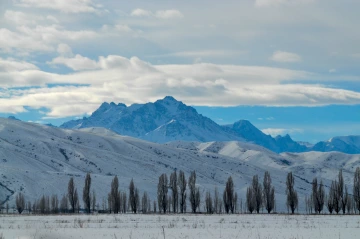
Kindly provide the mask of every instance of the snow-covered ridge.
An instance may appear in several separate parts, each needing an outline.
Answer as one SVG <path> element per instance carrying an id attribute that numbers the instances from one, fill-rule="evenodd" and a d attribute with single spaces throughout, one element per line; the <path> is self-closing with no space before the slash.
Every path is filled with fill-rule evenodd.
<path id="1" fill-rule="evenodd" d="M 356 167 L 360 165 L 360 155 L 350 155 L 339 153 L 325 153 L 313 152 L 298 154 L 288 153 L 279 155 L 260 146 L 239 141 L 218 142 L 218 141 L 204 143 L 194 142 L 176 141 L 166 144 L 157 144 L 126 136 L 121 136 L 104 128 L 95 128 L 76 130 L 63 129 L 13 120 L 0 118 L 0 177 L 1 181 L 0 192 L 0 203 L 8 197 L 12 203 L 16 194 L 21 191 L 26 195 L 27 200 L 33 200 L 43 194 L 56 194 L 60 196 L 66 192 L 67 184 L 70 177 L 75 177 L 76 186 L 81 190 L 86 172 L 91 172 L 93 180 L 93 186 L 100 200 L 105 197 L 110 189 L 110 183 L 114 175 L 118 175 L 121 189 L 126 191 L 132 177 L 141 192 L 146 190 L 154 201 L 156 197 L 156 187 L 159 175 L 163 173 L 169 174 L 175 170 L 183 170 L 188 178 L 190 171 L 195 170 L 198 176 L 198 184 L 204 196 L 205 190 L 213 190 L 216 185 L 221 191 L 228 177 L 233 176 L 235 186 L 240 198 L 245 198 L 246 188 L 249 184 L 253 175 L 258 174 L 261 179 L 265 171 L 270 171 L 276 189 L 277 203 L 277 209 L 285 209 L 285 187 L 284 182 L 287 172 L 293 171 L 297 178 L 296 187 L 301 198 L 310 193 L 311 187 L 309 183 L 315 176 L 321 177 L 327 186 L 335 177 L 340 167 L 344 169 L 345 182 L 352 188 L 352 175 Z"/>

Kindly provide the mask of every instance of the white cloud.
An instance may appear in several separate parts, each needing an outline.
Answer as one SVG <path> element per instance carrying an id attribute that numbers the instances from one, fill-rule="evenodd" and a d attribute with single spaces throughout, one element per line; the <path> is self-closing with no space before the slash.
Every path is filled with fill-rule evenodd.
<path id="1" fill-rule="evenodd" d="M 113 27 L 118 31 L 123 32 L 131 32 L 132 30 L 128 25 L 122 24 L 118 24 Z"/>
<path id="2" fill-rule="evenodd" d="M 33 64 L 27 62 L 21 61 L 17 61 L 13 59 L 4 59 L 0 58 L 0 73 L 1 71 L 6 72 L 18 71 L 29 70 L 34 70 L 39 68 Z"/>
<path id="3" fill-rule="evenodd" d="M 244 54 L 246 52 L 242 51 L 232 50 L 233 51 L 227 50 L 200 50 L 198 51 L 186 51 L 170 53 L 166 54 L 156 55 L 150 56 L 153 57 L 167 57 L 171 56 L 182 57 L 197 57 L 201 59 L 201 57 L 224 57 L 240 55 Z"/>
<path id="4" fill-rule="evenodd" d="M 153 13 L 153 12 L 146 10 L 138 8 L 133 10 L 130 15 L 136 17 L 155 17 L 161 19 L 166 19 L 183 18 L 184 16 L 180 11 L 175 9 L 163 10 L 159 10 Z"/>
<path id="5" fill-rule="evenodd" d="M 18 6 L 30 8 L 40 8 L 57 10 L 66 13 L 87 13 L 85 12 L 94 13 L 98 13 L 100 10 L 101 6 L 95 5 L 92 1 L 92 0 L 60 0 L 14 0 L 15 4 Z"/>
<path id="6" fill-rule="evenodd" d="M 73 56 L 73 53 L 71 47 L 69 45 L 62 43 L 58 45 L 57 52 L 62 56 L 71 56 L 69 57 Z"/>
<path id="7" fill-rule="evenodd" d="M 61 56 L 59 57 L 54 58 L 51 62 L 47 62 L 47 64 L 54 65 L 64 65 L 70 68 L 75 71 L 88 70 L 90 70 L 95 69 L 99 67 L 96 61 L 94 61 L 86 57 L 84 57 L 78 54 L 74 55 L 76 56 L 70 58 Z"/>
<path id="8" fill-rule="evenodd" d="M 156 12 L 155 15 L 157 18 L 166 19 L 176 18 L 180 18 L 184 17 L 182 13 L 180 11 L 173 9 L 169 10 L 161 10 Z"/>
<path id="9" fill-rule="evenodd" d="M 278 5 L 291 4 L 298 4 L 309 3 L 314 1 L 316 0 L 255 0 L 255 5 L 258 7 L 274 6 Z"/>
<path id="10" fill-rule="evenodd" d="M 142 9 L 135 9 L 131 12 L 131 16 L 142 17 L 149 17 L 153 15 L 151 11 L 146 10 Z"/>
<path id="11" fill-rule="evenodd" d="M 4 19 L 8 22 L 15 23 L 13 24 L 20 25 L 34 25 L 39 21 L 45 20 L 44 19 L 43 17 L 34 15 L 26 14 L 22 12 L 18 11 L 6 10 L 4 14 Z"/>
<path id="12" fill-rule="evenodd" d="M 6 28 L 0 28 L 0 49 L 7 52 L 15 51 L 36 52 L 45 52 L 54 51 L 56 45 L 63 41 L 74 41 L 84 39 L 93 39 L 99 35 L 94 31 L 86 30 L 74 31 L 66 30 L 62 27 L 58 25 L 50 25 L 46 26 L 36 25 L 36 27 L 31 27 L 22 25 L 22 26 L 17 27 L 17 31 L 11 31 Z"/>
<path id="13" fill-rule="evenodd" d="M 337 71 L 337 70 L 333 68 L 334 69 L 330 69 L 329 72 L 330 73 L 336 73 Z"/>
<path id="14" fill-rule="evenodd" d="M 262 132 L 266 134 L 270 135 L 274 137 L 275 136 L 288 134 L 299 133 L 303 133 L 303 130 L 301 129 L 292 128 L 294 129 L 277 128 L 265 128 L 267 129 L 262 129 Z"/>
<path id="15" fill-rule="evenodd" d="M 291 62 L 289 63 L 295 62 L 299 62 L 301 61 L 301 57 L 298 55 L 294 53 L 287 52 L 281 51 L 275 51 L 270 59 L 273 61 L 280 62 Z"/>
<path id="16" fill-rule="evenodd" d="M 49 73 L 34 69 L 26 69 L 13 72 L 0 72 L 0 87 L 31 86 L 41 86 L 41 88 L 22 90 L 9 90 L 7 98 L 0 98 L 0 112 L 20 112 L 24 110 L 23 105 L 35 108 L 44 107 L 51 111 L 44 117 L 60 117 L 80 115 L 93 111 L 104 101 L 122 102 L 128 104 L 146 102 L 168 95 L 172 95 L 188 104 L 194 105 L 219 106 L 252 105 L 285 106 L 313 106 L 333 104 L 360 104 L 360 93 L 348 90 L 328 88 L 322 85 L 310 84 L 291 84 L 291 80 L 307 79 L 314 74 L 278 68 L 249 66 L 205 64 L 181 65 L 153 65 L 143 61 L 136 57 L 128 59 L 120 56 L 111 55 L 106 57 L 100 57 L 97 62 L 80 56 L 66 59 L 59 58 L 59 63 L 66 64 L 76 70 L 90 69 L 92 67 L 97 69 L 66 74 Z M 76 87 L 72 86 L 47 88 L 45 84 L 65 84 L 88 85 Z M 286 80 L 289 84 L 280 84 Z"/>
<path id="17" fill-rule="evenodd" d="M 46 18 L 46 19 L 51 21 L 55 23 L 59 23 L 59 20 L 55 17 L 51 15 L 48 15 Z"/>

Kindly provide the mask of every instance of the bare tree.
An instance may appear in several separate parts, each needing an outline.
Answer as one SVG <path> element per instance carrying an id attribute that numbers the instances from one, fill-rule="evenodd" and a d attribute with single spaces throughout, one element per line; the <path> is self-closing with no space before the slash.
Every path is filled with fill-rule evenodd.
<path id="1" fill-rule="evenodd" d="M 178 212 L 178 189 L 177 174 L 175 170 L 170 176 L 170 187 L 172 191 L 172 200 L 173 198 L 172 205 L 173 211 L 174 213 Z"/>
<path id="2" fill-rule="evenodd" d="M 54 194 L 53 196 L 52 194 L 51 201 L 51 209 L 52 213 L 57 214 L 59 209 L 59 203 L 58 196 Z"/>
<path id="3" fill-rule="evenodd" d="M 349 201 L 349 197 L 347 185 L 345 185 L 345 189 L 342 199 L 341 205 L 343 213 L 344 215 L 346 212 L 347 204 Z"/>
<path id="4" fill-rule="evenodd" d="M 216 187 L 215 186 L 214 195 L 214 212 L 218 214 L 220 213 L 219 203 L 220 203 L 218 188 Z"/>
<path id="5" fill-rule="evenodd" d="M 346 212 L 347 196 L 349 196 L 345 194 L 347 194 L 347 188 L 345 185 L 345 192 L 344 189 L 344 181 L 342 171 L 342 169 L 340 169 L 338 176 L 338 190 L 340 206 L 343 212 L 344 215 Z"/>
<path id="6" fill-rule="evenodd" d="M 200 189 L 198 186 L 196 189 L 195 200 L 195 204 L 198 212 L 200 212 L 200 206 L 201 200 Z"/>
<path id="7" fill-rule="evenodd" d="M 168 195 L 167 203 L 168 201 L 167 206 L 167 212 L 170 213 L 171 211 L 172 200 L 172 196 L 170 195 Z"/>
<path id="8" fill-rule="evenodd" d="M 75 197 L 75 191 L 76 191 L 73 177 L 71 177 L 68 184 L 68 197 L 71 209 L 71 212 L 74 213 L 75 213 L 76 202 Z"/>
<path id="9" fill-rule="evenodd" d="M 272 180 L 271 179 L 270 174 L 267 170 L 264 175 L 263 185 L 263 189 L 264 205 L 269 214 L 274 209 L 275 199 L 275 190 L 273 186 L 271 184 Z"/>
<path id="10" fill-rule="evenodd" d="M 46 199 L 44 195 L 43 195 L 39 201 L 39 203 L 38 207 L 40 211 L 41 214 L 45 214 L 46 212 Z"/>
<path id="11" fill-rule="evenodd" d="M 156 213 L 157 211 L 156 201 L 154 199 L 153 204 L 153 212 Z"/>
<path id="12" fill-rule="evenodd" d="M 63 196 L 60 203 L 60 210 L 62 213 L 66 213 L 68 209 L 68 200 L 66 196 L 67 195 L 63 195 Z"/>
<path id="13" fill-rule="evenodd" d="M 91 178 L 90 173 L 87 173 L 86 177 L 85 178 L 85 184 L 83 190 L 83 200 L 85 209 L 87 213 L 90 213 L 91 211 L 91 198 L 90 194 L 91 182 Z"/>
<path id="14" fill-rule="evenodd" d="M 254 175 L 256 176 L 253 176 L 252 184 L 253 196 L 254 204 L 256 212 L 259 213 L 262 207 L 263 203 L 263 197 L 262 188 L 258 178 L 258 175 Z"/>
<path id="15" fill-rule="evenodd" d="M 327 204 L 326 205 L 329 212 L 331 214 L 333 213 L 335 206 L 335 200 L 337 199 L 335 199 L 337 195 L 335 194 L 337 193 L 336 182 L 332 181 L 332 183 L 329 190 L 328 196 L 326 202 L 327 200 Z"/>
<path id="16" fill-rule="evenodd" d="M 207 191 L 205 199 L 205 203 L 206 211 L 208 214 L 213 214 L 214 212 L 213 202 L 210 191 Z"/>
<path id="17" fill-rule="evenodd" d="M 234 206 L 234 213 L 237 213 L 238 209 L 238 202 L 237 204 L 238 200 L 238 196 L 236 192 L 235 193 L 233 202 Z"/>
<path id="18" fill-rule="evenodd" d="M 347 208 L 347 214 L 351 214 L 352 213 L 353 203 L 352 197 L 348 196 L 347 199 L 346 210 Z"/>
<path id="19" fill-rule="evenodd" d="M 323 209 L 323 208 L 325 201 L 325 192 L 324 190 L 322 180 L 318 186 L 317 179 L 318 178 L 314 178 L 312 184 L 312 201 L 314 206 L 315 212 L 317 212 L 319 215 Z"/>
<path id="20" fill-rule="evenodd" d="M 107 201 L 107 207 L 110 214 L 113 212 L 114 205 L 112 196 L 111 191 L 109 194 L 108 192 Z"/>
<path id="21" fill-rule="evenodd" d="M 341 197 L 340 195 L 338 182 L 335 180 L 336 181 L 332 181 L 332 183 L 331 187 L 333 187 L 333 190 L 331 191 L 333 195 L 332 194 L 333 204 L 333 210 L 338 214 L 340 212 L 341 208 Z"/>
<path id="22" fill-rule="evenodd" d="M 354 205 L 356 209 L 359 213 L 360 215 L 360 168 L 358 167 L 357 166 L 354 176 L 353 193 Z"/>
<path id="23" fill-rule="evenodd" d="M 79 215 L 80 212 L 80 203 L 79 198 L 76 202 L 76 210 Z"/>
<path id="24" fill-rule="evenodd" d="M 139 194 L 138 190 L 135 186 L 133 180 L 134 179 L 132 179 L 129 186 L 129 202 L 131 209 L 132 212 L 136 214 L 138 210 L 139 202 Z"/>
<path id="25" fill-rule="evenodd" d="M 225 212 L 228 213 L 231 211 L 231 213 L 234 213 L 234 184 L 231 176 L 230 176 L 227 181 L 226 186 L 224 190 L 223 196 L 223 200 L 224 204 Z"/>
<path id="26" fill-rule="evenodd" d="M 151 209 L 149 208 L 148 207 L 148 201 L 149 201 L 148 197 L 147 192 L 144 192 L 142 198 L 141 202 L 142 208 L 142 213 L 145 214 Z"/>
<path id="27" fill-rule="evenodd" d="M 19 214 L 21 214 L 25 208 L 25 199 L 24 195 L 20 192 L 16 197 L 16 207 Z"/>
<path id="28" fill-rule="evenodd" d="M 76 188 L 75 190 L 74 197 L 75 206 L 77 210 L 77 213 L 81 212 L 80 211 L 80 205 L 78 193 Z"/>
<path id="29" fill-rule="evenodd" d="M 196 188 L 196 172 L 194 171 L 192 171 L 188 181 L 189 188 L 190 190 L 190 194 L 189 199 L 191 208 L 193 213 L 197 213 L 196 212 L 200 205 L 200 193 L 199 188 Z"/>
<path id="30" fill-rule="evenodd" d="M 49 214 L 51 211 L 51 205 L 50 207 L 51 202 L 49 201 L 51 201 L 49 196 L 46 196 L 45 199 L 45 206 L 46 210 L 45 208 L 47 214 Z"/>
<path id="31" fill-rule="evenodd" d="M 295 183 L 294 178 L 292 174 L 292 172 L 289 172 L 287 176 L 286 184 L 287 188 L 286 187 L 287 199 L 287 206 L 291 211 L 293 215 L 295 211 L 298 206 L 298 196 L 296 190 L 294 189 L 294 185 Z"/>
<path id="32" fill-rule="evenodd" d="M 163 213 L 166 213 L 168 205 L 168 195 L 167 197 L 168 189 L 168 181 L 167 176 L 166 174 L 162 174 L 159 178 L 157 195 L 158 201 L 159 210 L 160 212 L 163 211 Z"/>
<path id="33" fill-rule="evenodd" d="M 118 214 L 120 210 L 120 202 L 119 183 L 118 178 L 119 177 L 115 176 L 111 184 L 111 190 L 108 197 L 108 200 L 110 212 L 111 214 L 111 211 L 115 213 L 113 214 Z"/>
<path id="34" fill-rule="evenodd" d="M 178 177 L 179 193 L 179 200 L 180 212 L 182 213 L 186 212 L 186 188 L 187 184 L 184 172 L 182 171 L 181 170 Z"/>
<path id="35" fill-rule="evenodd" d="M 127 197 L 126 192 L 122 192 L 124 193 L 121 193 L 121 207 L 122 213 L 126 213 L 127 211 Z"/>
<path id="36" fill-rule="evenodd" d="M 255 209 L 255 194 L 252 187 L 251 186 L 247 188 L 246 198 L 246 202 L 247 210 L 252 214 Z"/>
<path id="37" fill-rule="evenodd" d="M 32 208 L 31 201 L 28 201 L 27 205 L 28 213 L 30 214 L 32 212 Z"/>
<path id="38" fill-rule="evenodd" d="M 92 211 L 95 212 L 96 204 L 96 195 L 94 190 L 93 190 L 91 202 L 92 204 Z"/>

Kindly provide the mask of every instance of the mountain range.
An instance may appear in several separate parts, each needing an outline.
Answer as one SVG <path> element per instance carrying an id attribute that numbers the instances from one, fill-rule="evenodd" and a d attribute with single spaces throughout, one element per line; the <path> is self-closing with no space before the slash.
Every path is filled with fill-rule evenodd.
<path id="1" fill-rule="evenodd" d="M 128 107 L 124 104 L 104 103 L 90 116 L 82 119 L 74 120 L 64 123 L 59 127 L 67 129 L 79 129 L 93 127 L 101 127 L 115 132 L 121 135 L 126 135 L 157 143 L 165 143 L 178 140 L 185 141 L 207 142 L 216 141 L 240 141 L 253 143 L 264 147 L 276 153 L 287 152 L 300 152 L 319 151 L 324 152 L 337 151 L 350 154 L 360 154 L 360 136 L 353 136 L 335 137 L 327 141 L 320 142 L 314 145 L 294 141 L 289 135 L 273 137 L 264 133 L 246 120 L 240 120 L 230 125 L 220 125 L 208 118 L 200 114 L 192 107 L 186 105 L 170 96 L 152 103 L 140 104 L 134 104 Z"/>
<path id="2" fill-rule="evenodd" d="M 90 171 L 92 178 L 92 187 L 95 191 L 100 206 L 110 190 L 110 182 L 116 174 L 119 178 L 120 190 L 127 191 L 129 183 L 132 178 L 142 194 L 146 190 L 152 200 L 156 200 L 156 190 L 159 176 L 163 173 L 169 174 L 175 170 L 183 170 L 188 178 L 191 171 L 195 170 L 197 174 L 197 185 L 201 191 L 201 195 L 205 196 L 206 191 L 213 191 L 216 186 L 222 192 L 228 176 L 232 176 L 235 188 L 240 200 L 245 201 L 246 189 L 251 183 L 253 175 L 259 175 L 261 181 L 265 171 L 269 171 L 276 190 L 276 196 L 277 212 L 286 212 L 285 180 L 287 172 L 292 171 L 296 179 L 295 187 L 299 195 L 299 201 L 303 202 L 305 196 L 309 196 L 311 192 L 311 180 L 315 177 L 321 178 L 327 190 L 332 181 L 336 178 L 339 168 L 343 169 L 345 183 L 351 190 L 354 170 L 360 166 L 360 155 L 352 155 L 335 152 L 327 152 L 285 153 L 279 154 L 260 146 L 242 141 L 220 141 L 206 142 L 174 141 L 164 144 L 158 144 L 127 136 L 121 136 L 107 129 L 94 127 L 76 130 L 63 129 L 39 124 L 22 122 L 17 120 L 0 118 L 0 206 L 8 201 L 10 206 L 14 205 L 15 197 L 19 192 L 23 192 L 27 201 L 33 201 L 43 195 L 57 194 L 60 198 L 66 192 L 69 179 L 73 176 L 77 188 L 81 191 L 86 173 Z M 301 202 L 299 211 L 304 211 L 304 204 Z"/>

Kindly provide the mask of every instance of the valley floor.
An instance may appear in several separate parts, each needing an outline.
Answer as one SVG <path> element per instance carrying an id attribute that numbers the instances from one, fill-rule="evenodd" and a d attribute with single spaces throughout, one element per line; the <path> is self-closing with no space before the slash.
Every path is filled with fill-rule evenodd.
<path id="1" fill-rule="evenodd" d="M 138 239 L 190 238 L 203 239 L 224 238 L 289 239 L 321 238 L 328 239 L 343 238 L 347 239 L 360 237 L 360 216 L 297 215 L 293 216 L 287 215 L 210 215 L 131 215 L 126 215 L 69 215 L 61 216 L 0 216 L 0 239 L 2 233 L 4 239 L 11 239 L 15 238 L 24 239 L 48 239 L 89 238 Z"/>

